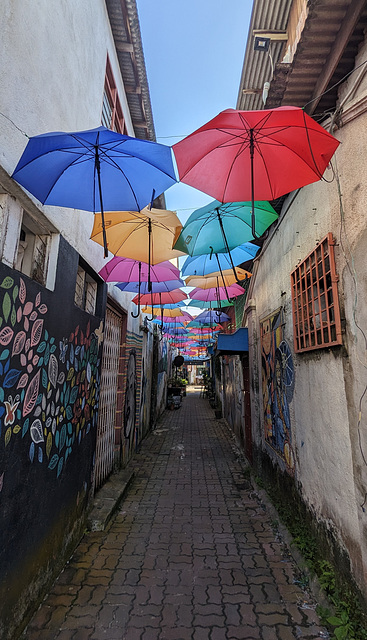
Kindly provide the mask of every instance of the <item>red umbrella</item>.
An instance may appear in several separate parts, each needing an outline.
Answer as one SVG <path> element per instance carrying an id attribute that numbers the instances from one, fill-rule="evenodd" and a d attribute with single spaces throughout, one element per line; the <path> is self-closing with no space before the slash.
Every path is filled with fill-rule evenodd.
<path id="1" fill-rule="evenodd" d="M 278 107 L 280 108 L 257 111 L 242 111 L 227 109 L 187 137 L 173 146 L 174 152 L 181 181 L 203 191 L 223 203 L 251 200 L 254 210 L 254 200 L 273 200 L 295 189 L 320 180 L 339 142 L 301 109 L 297 107 Z M 253 218 L 253 235 L 255 230 Z"/>
<path id="2" fill-rule="evenodd" d="M 137 295 L 132 299 L 135 304 L 139 304 L 139 297 L 140 299 L 140 304 L 164 304 L 180 302 L 188 297 L 181 289 L 176 289 L 170 292 L 154 293 L 149 293 Z"/>

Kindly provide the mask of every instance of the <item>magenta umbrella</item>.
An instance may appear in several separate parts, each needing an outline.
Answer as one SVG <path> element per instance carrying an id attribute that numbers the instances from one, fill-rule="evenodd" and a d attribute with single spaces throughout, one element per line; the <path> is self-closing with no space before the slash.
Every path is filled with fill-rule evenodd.
<path id="1" fill-rule="evenodd" d="M 239 284 L 234 284 L 227 287 L 210 288 L 205 290 L 200 288 L 196 288 L 189 293 L 189 297 L 195 300 L 200 300 L 208 302 L 212 301 L 216 301 L 218 302 L 227 298 L 227 294 L 229 298 L 234 298 L 244 294 L 244 290 Z"/>
<path id="2" fill-rule="evenodd" d="M 100 270 L 99 275 L 107 282 L 148 282 L 149 278 L 153 282 L 162 282 L 172 280 L 176 280 L 180 278 L 180 271 L 168 260 L 149 267 L 147 263 L 129 258 L 115 256 Z"/>

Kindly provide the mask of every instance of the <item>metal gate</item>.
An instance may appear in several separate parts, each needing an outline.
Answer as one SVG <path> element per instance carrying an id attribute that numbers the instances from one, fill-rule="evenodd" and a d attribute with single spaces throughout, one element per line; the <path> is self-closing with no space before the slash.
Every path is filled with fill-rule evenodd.
<path id="1" fill-rule="evenodd" d="M 94 476 L 94 489 L 96 492 L 113 470 L 114 456 L 115 419 L 116 413 L 117 390 L 121 337 L 122 321 L 122 317 L 108 306 L 106 312 L 103 348 L 101 374 L 101 385 L 97 433 L 96 454 L 96 458 Z"/>

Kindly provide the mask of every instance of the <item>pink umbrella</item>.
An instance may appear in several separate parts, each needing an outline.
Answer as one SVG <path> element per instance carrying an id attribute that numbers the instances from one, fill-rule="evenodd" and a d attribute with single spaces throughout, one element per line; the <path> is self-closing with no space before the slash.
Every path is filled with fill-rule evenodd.
<path id="1" fill-rule="evenodd" d="M 99 275 L 107 282 L 148 282 L 149 278 L 149 264 L 129 258 L 115 256 L 100 270 Z M 150 265 L 150 280 L 153 282 L 162 282 L 172 280 L 176 280 L 180 278 L 180 272 L 178 268 L 174 266 L 169 260 L 154 265 Z"/>
<path id="2" fill-rule="evenodd" d="M 244 294 L 243 288 L 237 284 L 234 284 L 230 286 L 225 288 L 224 287 L 212 288 L 204 290 L 200 288 L 196 288 L 189 293 L 190 298 L 207 302 L 212 301 L 218 301 L 226 299 L 227 297 L 234 298 Z"/>

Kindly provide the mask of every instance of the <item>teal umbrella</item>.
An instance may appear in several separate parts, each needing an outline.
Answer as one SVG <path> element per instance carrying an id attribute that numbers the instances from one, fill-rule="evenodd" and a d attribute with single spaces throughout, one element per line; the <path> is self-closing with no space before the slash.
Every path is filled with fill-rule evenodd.
<path id="1" fill-rule="evenodd" d="M 243 202 L 221 203 L 215 200 L 209 204 L 193 212 L 185 224 L 174 246 L 175 249 L 182 251 L 192 256 L 214 253 L 222 253 L 229 252 L 240 245 L 253 239 L 251 216 L 252 208 L 251 202 Z M 278 215 L 269 203 L 265 202 L 255 202 L 255 226 L 256 236 L 260 237 L 272 223 L 277 220 Z"/>

